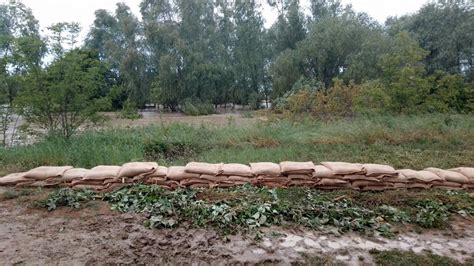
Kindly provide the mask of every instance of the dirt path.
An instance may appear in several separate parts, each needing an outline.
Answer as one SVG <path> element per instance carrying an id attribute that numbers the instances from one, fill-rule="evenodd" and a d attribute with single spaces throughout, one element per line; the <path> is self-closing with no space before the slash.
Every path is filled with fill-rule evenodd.
<path id="1" fill-rule="evenodd" d="M 261 240 L 257 241 L 253 238 L 239 235 L 224 238 L 212 230 L 202 229 L 189 229 L 185 226 L 176 229 L 156 230 L 147 229 L 143 224 L 144 218 L 139 215 L 123 214 L 112 211 L 106 202 L 90 202 L 82 210 L 72 210 L 64 208 L 52 212 L 27 206 L 38 196 L 25 196 L 0 202 L 0 265 L 20 263 L 37 264 L 81 265 L 86 264 L 158 264 L 167 263 L 172 264 L 183 263 L 190 264 L 267 263 L 287 264 L 304 261 L 303 254 L 329 256 L 334 259 L 351 264 L 358 264 L 360 257 L 364 257 L 364 265 L 370 265 L 371 261 L 368 251 L 372 249 L 386 250 L 391 249 L 412 250 L 419 253 L 425 250 L 459 260 L 465 260 L 474 258 L 474 225 L 473 221 L 459 220 L 454 222 L 451 229 L 443 231 L 432 231 L 421 234 L 411 233 L 403 233 L 392 239 L 376 237 L 365 237 L 355 234 L 346 234 L 342 236 L 322 232 L 296 229 L 291 230 L 279 228 L 264 228 Z"/>

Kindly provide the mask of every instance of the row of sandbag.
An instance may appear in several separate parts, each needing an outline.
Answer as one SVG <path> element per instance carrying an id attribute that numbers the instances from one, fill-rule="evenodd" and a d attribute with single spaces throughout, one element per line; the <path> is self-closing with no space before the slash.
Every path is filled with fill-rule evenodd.
<path id="1" fill-rule="evenodd" d="M 174 189 L 180 187 L 202 187 L 206 188 L 221 187 L 230 187 L 249 183 L 254 185 L 272 187 L 284 187 L 299 186 L 316 187 L 322 189 L 384 190 L 402 188 L 430 188 L 463 189 L 474 189 L 474 168 L 463 167 L 447 170 L 433 168 L 417 171 L 407 169 L 397 170 L 390 166 L 377 164 L 363 164 L 336 162 L 324 162 L 319 165 L 315 165 L 311 162 L 282 162 L 278 164 L 265 162 L 261 163 L 252 163 L 248 166 L 241 164 L 213 164 L 193 162 L 189 163 L 185 166 L 172 166 L 168 168 L 153 162 L 136 162 L 125 164 L 121 166 L 98 166 L 91 169 L 75 168 L 70 166 L 56 167 L 39 167 L 24 173 L 11 174 L 0 179 L 0 185 L 32 186 L 37 187 L 67 186 L 79 189 L 92 189 L 100 191 L 107 191 L 122 187 L 132 183 L 156 184 L 169 189 Z"/>

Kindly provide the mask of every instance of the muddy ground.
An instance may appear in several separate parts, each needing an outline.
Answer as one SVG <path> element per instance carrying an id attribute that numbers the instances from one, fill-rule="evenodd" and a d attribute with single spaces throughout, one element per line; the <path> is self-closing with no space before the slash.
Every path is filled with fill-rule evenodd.
<path id="1" fill-rule="evenodd" d="M 297 262 L 305 263 L 305 256 L 322 256 L 353 265 L 372 265 L 372 258 L 367 252 L 372 249 L 384 250 L 391 249 L 411 250 L 417 253 L 429 251 L 436 254 L 453 258 L 460 261 L 474 261 L 474 221 L 460 218 L 453 219 L 450 228 L 442 231 L 432 230 L 420 234 L 406 230 L 390 239 L 349 234 L 340 235 L 319 231 L 303 229 L 264 228 L 259 239 L 252 235 L 223 236 L 210 229 L 190 229 L 185 226 L 175 229 L 160 230 L 143 227 L 144 217 L 134 214 L 124 214 L 110 210 L 110 206 L 104 202 L 89 202 L 80 211 L 63 208 L 50 212 L 33 206 L 34 202 L 45 196 L 46 192 L 24 196 L 13 199 L 0 200 L 0 265 L 23 264 L 88 265 L 105 264 L 211 264 L 215 265 L 232 263 L 245 264 L 291 264 Z"/>

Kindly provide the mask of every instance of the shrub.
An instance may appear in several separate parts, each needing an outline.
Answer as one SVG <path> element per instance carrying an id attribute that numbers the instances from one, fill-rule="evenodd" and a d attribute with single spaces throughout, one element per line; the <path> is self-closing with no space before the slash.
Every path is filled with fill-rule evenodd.
<path id="1" fill-rule="evenodd" d="M 215 113 L 215 110 L 213 105 L 209 103 L 205 103 L 200 101 L 199 99 L 193 99 L 187 98 L 189 99 L 185 99 L 182 107 L 182 111 L 187 115 L 192 116 L 207 115 Z"/>
<path id="2" fill-rule="evenodd" d="M 144 147 L 144 155 L 147 160 L 157 161 L 162 160 L 171 160 L 190 157 L 197 153 L 198 148 L 191 144 L 179 141 L 172 141 L 170 142 L 162 140 L 150 140 L 145 142 Z"/>
<path id="3" fill-rule="evenodd" d="M 134 120 L 142 118 L 142 114 L 138 113 L 135 103 L 129 99 L 127 99 L 124 103 L 122 110 L 120 112 L 119 117 L 125 119 L 129 119 Z"/>

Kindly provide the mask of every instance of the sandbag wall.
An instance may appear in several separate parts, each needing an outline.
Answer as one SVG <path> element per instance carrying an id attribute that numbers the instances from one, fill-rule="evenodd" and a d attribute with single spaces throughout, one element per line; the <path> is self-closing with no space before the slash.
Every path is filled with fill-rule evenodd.
<path id="1" fill-rule="evenodd" d="M 0 186 L 35 187 L 70 187 L 74 189 L 90 189 L 103 192 L 110 191 L 135 183 L 152 184 L 161 186 L 168 189 L 174 189 L 183 187 L 202 188 L 225 188 L 247 184 L 275 188 L 300 187 L 309 187 L 326 190 L 349 189 L 364 191 L 381 191 L 395 189 L 420 189 L 439 188 L 453 190 L 474 189 L 474 168 L 463 167 L 446 170 L 435 168 L 429 168 L 419 171 L 408 169 L 395 170 L 392 166 L 376 164 L 365 164 L 338 162 L 325 162 L 315 165 L 311 162 L 282 162 L 278 164 L 267 162 L 253 163 L 249 165 L 237 164 L 214 164 L 194 162 L 189 163 L 185 166 L 177 166 L 165 167 L 153 162 L 133 162 L 118 166 L 98 166 L 91 169 L 75 168 L 71 166 L 44 166 L 33 169 L 27 172 L 11 174 L 0 178 Z"/>

